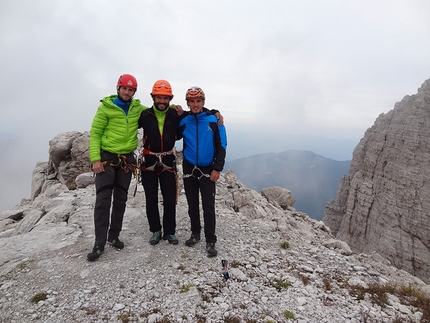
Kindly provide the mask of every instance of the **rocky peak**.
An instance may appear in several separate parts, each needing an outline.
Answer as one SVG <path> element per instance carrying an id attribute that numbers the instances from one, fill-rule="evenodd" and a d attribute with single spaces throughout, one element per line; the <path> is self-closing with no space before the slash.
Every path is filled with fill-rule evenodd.
<path id="1" fill-rule="evenodd" d="M 348 243 L 354 251 L 368 253 L 377 252 L 399 268 L 403 269 L 429 283 L 430 279 L 430 78 L 418 90 L 417 94 L 405 97 L 389 112 L 378 117 L 372 127 L 368 129 L 354 151 L 348 176 L 343 177 L 338 189 L 336 199 L 327 203 L 323 220 L 337 238 Z"/>
<path id="2" fill-rule="evenodd" d="M 430 289 L 422 280 L 394 267 L 376 252 L 369 254 L 354 254 L 345 242 L 333 238 L 328 227 L 293 208 L 294 199 L 289 191 L 278 187 L 264 190 L 264 196 L 242 184 L 230 170 L 223 173 L 217 185 L 216 206 L 219 257 L 207 258 L 203 242 L 191 248 L 183 244 L 190 234 L 186 200 L 180 178 L 177 211 L 177 236 L 181 242 L 176 247 L 164 241 L 153 247 L 148 242 L 151 235 L 145 213 L 145 201 L 142 185 L 134 179 L 131 183 L 121 238 L 125 243 L 125 248 L 119 251 L 108 247 L 97 262 L 87 262 L 86 257 L 94 242 L 93 212 L 95 196 L 92 173 L 85 172 L 87 165 L 88 133 L 68 133 L 59 135 L 50 142 L 50 158 L 48 163 L 39 163 L 34 172 L 32 200 L 24 200 L 16 208 L 0 213 L 0 311 L 0 321 L 5 322 L 182 322 L 309 322 L 430 322 L 430 309 L 394 291 L 404 287 L 420 296 L 421 304 L 429 299 Z M 227 260 L 230 279 L 226 279 L 220 260 Z M 388 288 L 382 303 L 375 299 L 377 293 Z M 181 179 L 182 170 L 179 163 L 178 174 Z"/>

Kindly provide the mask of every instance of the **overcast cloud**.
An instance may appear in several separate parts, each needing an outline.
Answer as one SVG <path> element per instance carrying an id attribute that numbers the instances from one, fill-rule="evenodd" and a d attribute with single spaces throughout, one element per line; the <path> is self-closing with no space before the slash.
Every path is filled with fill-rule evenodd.
<path id="1" fill-rule="evenodd" d="M 430 75 L 430 4 L 428 0 L 339 1 L 329 0 L 208 1 L 68 0 L 1 0 L 0 5 L 0 88 L 1 94 L 0 143 L 9 138 L 15 140 L 15 149 L 8 147 L 1 157 L 0 211 L 14 206 L 23 197 L 29 198 L 31 173 L 37 161 L 48 161 L 48 141 L 63 131 L 88 131 L 100 99 L 115 92 L 115 84 L 120 74 L 129 73 L 136 76 L 139 86 L 136 96 L 145 105 L 151 105 L 150 91 L 156 79 L 166 79 L 171 82 L 175 96 L 174 102 L 186 108 L 184 97 L 186 89 L 194 85 L 201 86 L 206 93 L 206 107 L 220 109 L 225 118 L 228 135 L 228 156 L 237 158 L 253 154 L 239 153 L 241 147 L 260 134 L 271 134 L 277 139 L 259 147 L 255 152 L 280 152 L 290 148 L 279 144 L 281 139 L 299 135 L 320 136 L 357 143 L 379 114 L 389 111 L 403 96 L 416 93 L 417 89 Z M 28 179 L 23 189 L 20 177 Z"/>

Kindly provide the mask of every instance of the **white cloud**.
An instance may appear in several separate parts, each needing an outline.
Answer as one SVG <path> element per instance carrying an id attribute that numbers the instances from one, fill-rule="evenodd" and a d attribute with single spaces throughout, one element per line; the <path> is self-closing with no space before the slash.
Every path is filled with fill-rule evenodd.
<path id="1" fill-rule="evenodd" d="M 149 93 L 155 80 L 163 78 L 172 82 L 176 102 L 185 106 L 184 93 L 189 86 L 199 85 L 206 91 L 208 107 L 222 110 L 228 129 L 243 128 L 250 132 L 276 133 L 281 137 L 293 134 L 318 135 L 358 141 L 380 113 L 389 111 L 405 95 L 414 94 L 419 86 L 430 76 L 430 22 L 428 18 L 430 3 L 426 0 L 397 1 L 381 0 L 335 1 L 313 1 L 272 0 L 264 2 L 253 0 L 221 1 L 138 1 L 66 0 L 58 1 L 2 0 L 0 5 L 0 90 L 2 101 L 0 108 L 0 131 L 33 139 L 22 143 L 44 152 L 50 139 L 60 132 L 88 130 L 100 99 L 115 92 L 115 83 L 121 73 L 131 73 L 137 77 L 139 84 L 137 95 L 146 106 L 151 104 Z M 229 148 L 235 148 L 235 136 L 229 138 Z"/>

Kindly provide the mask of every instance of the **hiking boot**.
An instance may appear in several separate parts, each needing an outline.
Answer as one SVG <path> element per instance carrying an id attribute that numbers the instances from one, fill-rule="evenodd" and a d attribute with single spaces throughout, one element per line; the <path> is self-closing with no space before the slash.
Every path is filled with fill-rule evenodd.
<path id="1" fill-rule="evenodd" d="M 169 244 L 174 244 L 174 245 L 178 244 L 178 240 L 175 235 L 166 235 L 168 236 L 163 236 L 163 240 L 168 240 Z"/>
<path id="2" fill-rule="evenodd" d="M 117 238 L 109 237 L 108 238 L 108 243 L 112 245 L 112 247 L 116 248 L 117 249 L 123 249 L 124 247 L 124 243 L 122 241 L 121 242 L 117 236 Z"/>
<path id="3" fill-rule="evenodd" d="M 151 245 L 155 245 L 158 244 L 161 238 L 161 231 L 158 231 L 154 232 L 152 236 L 149 241 L 149 242 Z"/>
<path id="4" fill-rule="evenodd" d="M 215 243 L 207 243 L 206 246 L 206 250 L 208 254 L 208 256 L 212 257 L 217 256 L 217 251 L 215 247 Z"/>
<path id="5" fill-rule="evenodd" d="M 104 251 L 104 247 L 102 247 L 94 246 L 91 253 L 90 252 L 87 256 L 88 261 L 93 261 L 97 260 Z"/>
<path id="6" fill-rule="evenodd" d="M 185 244 L 188 246 L 194 246 L 196 243 L 200 242 L 201 238 L 200 239 L 200 234 L 195 234 L 193 233 L 189 239 L 185 241 Z"/>

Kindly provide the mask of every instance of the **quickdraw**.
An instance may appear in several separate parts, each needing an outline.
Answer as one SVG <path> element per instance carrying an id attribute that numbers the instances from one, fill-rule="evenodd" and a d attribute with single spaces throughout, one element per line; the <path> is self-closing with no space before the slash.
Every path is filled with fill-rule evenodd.
<path id="1" fill-rule="evenodd" d="M 118 154 L 118 156 L 117 154 L 118 160 L 115 164 L 115 160 L 113 160 L 109 162 L 109 166 L 116 167 L 120 166 L 120 168 L 124 170 L 125 173 L 128 173 L 130 170 L 136 177 L 137 173 L 137 164 L 129 163 L 127 163 L 127 159 L 125 155 L 122 155 Z M 103 166 L 106 166 L 108 163 L 108 161 L 103 161 Z"/>
<path id="2" fill-rule="evenodd" d="M 120 166 L 120 168 L 124 170 L 125 173 L 132 172 L 137 182 L 139 180 L 138 167 L 138 165 L 133 163 L 128 163 L 125 155 L 122 155 L 118 154 L 117 157 L 118 157 L 118 161 L 113 160 L 109 162 L 109 166 L 116 167 Z M 103 161 L 103 165 L 106 166 L 108 163 L 108 161 Z M 137 189 L 137 183 L 136 186 L 135 191 L 133 196 L 135 196 Z"/>
<path id="3" fill-rule="evenodd" d="M 144 157 L 141 155 L 140 155 L 137 161 L 137 166 L 135 171 L 135 175 L 136 183 L 133 196 L 134 197 L 136 196 L 138 184 L 142 183 L 141 182 L 140 171 L 144 162 Z"/>
<path id="4" fill-rule="evenodd" d="M 123 169 L 126 174 L 130 171 L 132 172 L 137 182 L 139 180 L 139 176 L 138 172 L 139 168 L 137 164 L 132 163 L 128 163 L 125 155 L 118 154 L 117 157 L 118 157 L 118 161 L 113 160 L 109 161 L 111 162 L 105 161 L 102 162 L 103 166 L 105 166 L 109 164 L 109 166 L 115 167 L 120 166 L 122 170 Z M 94 178 L 95 174 L 93 171 L 92 178 L 93 176 Z M 134 194 L 135 195 L 136 193 L 136 189 Z"/>
<path id="5" fill-rule="evenodd" d="M 183 174 L 183 178 L 186 179 L 184 178 L 194 177 L 198 179 L 199 180 L 203 177 L 209 177 L 212 175 L 204 173 L 203 172 L 199 167 L 195 166 L 194 167 L 190 174 Z M 194 175 L 194 171 L 196 170 L 202 174 L 198 176 Z"/>

